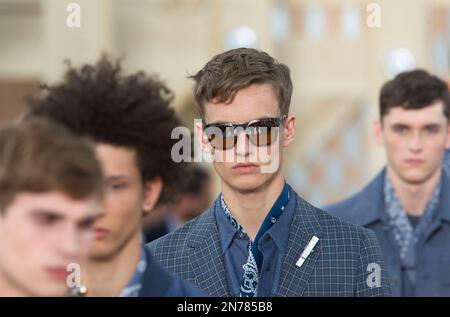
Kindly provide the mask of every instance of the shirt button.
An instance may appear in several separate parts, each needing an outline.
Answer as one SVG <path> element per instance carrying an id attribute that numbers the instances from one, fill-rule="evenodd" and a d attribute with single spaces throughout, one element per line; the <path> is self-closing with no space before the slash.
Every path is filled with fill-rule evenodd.
<path id="1" fill-rule="evenodd" d="M 274 224 L 275 224 L 277 220 L 273 217 L 271 217 L 271 223 Z"/>
<path id="2" fill-rule="evenodd" d="M 265 241 L 269 241 L 270 239 L 270 237 L 267 233 L 265 236 Z"/>
<path id="3" fill-rule="evenodd" d="M 243 239 L 244 238 L 244 234 L 243 233 L 239 233 L 238 236 L 239 239 Z"/>

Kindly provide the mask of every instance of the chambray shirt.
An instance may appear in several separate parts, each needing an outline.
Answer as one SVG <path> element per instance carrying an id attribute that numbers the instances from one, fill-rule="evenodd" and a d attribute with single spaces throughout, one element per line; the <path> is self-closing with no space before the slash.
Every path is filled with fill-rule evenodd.
<path id="1" fill-rule="evenodd" d="M 263 262 L 261 268 L 257 290 L 258 296 L 276 296 L 278 290 L 282 267 L 282 262 L 286 253 L 289 229 L 295 212 L 295 194 L 290 186 L 286 184 L 290 193 L 290 198 L 285 209 L 278 219 L 259 240 L 258 247 L 263 256 Z M 239 297 L 241 284 L 243 280 L 244 272 L 243 266 L 247 261 L 249 255 L 248 250 L 249 236 L 240 232 L 232 224 L 221 207 L 215 209 L 215 215 L 218 228 L 222 253 L 224 260 L 228 283 L 230 290 L 232 296 Z"/>
<path id="2" fill-rule="evenodd" d="M 399 246 L 401 252 L 403 243 L 399 230 L 405 230 L 405 226 L 410 226 L 412 230 L 409 234 L 413 235 L 409 239 L 421 240 L 423 234 L 427 227 L 429 227 L 435 218 L 441 189 L 441 180 L 434 190 L 433 194 L 424 211 L 420 217 L 416 217 L 408 216 L 394 190 L 386 172 L 385 179 L 384 190 L 385 206 L 388 214 L 395 218 L 390 221 L 392 230 Z M 402 259 L 401 274 L 400 278 L 401 280 L 402 296 L 410 297 L 416 295 L 416 273 L 417 251 L 417 247 L 414 243 L 405 251 L 406 255 Z"/>
<path id="3" fill-rule="evenodd" d="M 443 161 L 444 171 L 446 171 L 449 176 L 450 174 L 450 150 L 446 150 Z"/>
<path id="4" fill-rule="evenodd" d="M 145 251 L 141 248 L 140 255 L 140 259 L 137 265 L 136 271 L 134 273 L 132 277 L 125 288 L 122 291 L 120 295 L 122 297 L 138 297 L 140 291 L 142 287 L 142 284 L 143 276 L 147 266 L 146 256 L 145 255 Z"/>

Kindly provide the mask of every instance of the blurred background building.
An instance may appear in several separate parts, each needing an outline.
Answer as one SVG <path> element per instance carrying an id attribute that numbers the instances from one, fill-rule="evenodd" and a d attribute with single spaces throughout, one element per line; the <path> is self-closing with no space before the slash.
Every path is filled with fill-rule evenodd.
<path id="1" fill-rule="evenodd" d="M 123 64 L 127 71 L 143 70 L 151 73 L 156 72 L 176 93 L 175 106 L 186 124 L 192 128 L 194 118 L 198 118 L 191 94 L 192 83 L 185 78 L 200 69 L 212 56 L 226 49 L 245 46 L 263 49 L 290 67 L 294 83 L 291 111 L 298 119 L 296 142 L 287 150 L 284 168 L 289 181 L 299 193 L 314 204 L 320 205 L 338 200 L 356 191 L 380 170 L 384 163 L 384 150 L 375 146 L 371 133 L 372 123 L 377 117 L 378 93 L 382 83 L 399 72 L 417 67 L 428 69 L 447 80 L 449 68 L 450 16 L 450 0 L 380 0 L 376 1 L 344 0 L 303 1 L 297 0 L 0 0 L 0 124 L 13 120 L 25 110 L 24 96 L 36 93 L 41 82 L 52 82 L 59 79 L 64 70 L 63 60 L 68 59 L 75 65 L 96 60 L 102 52 L 124 57 Z M 67 18 L 80 8 L 80 27 L 68 27 Z M 216 178 L 215 193 L 219 190 Z"/>

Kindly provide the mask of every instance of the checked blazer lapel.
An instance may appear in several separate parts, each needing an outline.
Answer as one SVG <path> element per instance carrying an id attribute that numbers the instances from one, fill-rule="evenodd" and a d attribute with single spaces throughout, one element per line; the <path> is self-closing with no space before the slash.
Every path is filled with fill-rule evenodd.
<path id="1" fill-rule="evenodd" d="M 231 296 L 229 290 L 223 258 L 221 254 L 221 248 L 219 238 L 219 234 L 216 223 L 214 211 L 218 203 L 214 203 L 211 207 L 199 221 L 195 226 L 187 238 L 188 246 L 192 249 L 189 253 L 189 265 L 192 270 L 196 280 L 196 284 L 209 295 L 220 297 Z"/>
<path id="2" fill-rule="evenodd" d="M 290 227 L 288 243 L 285 257 L 283 261 L 282 270 L 279 289 L 278 296 L 301 296 L 307 285 L 320 253 L 320 239 L 314 248 L 314 250 L 306 259 L 300 268 L 295 264 L 313 236 L 320 238 L 320 227 L 315 214 L 313 208 L 296 194 L 295 195 L 296 200 L 294 217 Z"/>

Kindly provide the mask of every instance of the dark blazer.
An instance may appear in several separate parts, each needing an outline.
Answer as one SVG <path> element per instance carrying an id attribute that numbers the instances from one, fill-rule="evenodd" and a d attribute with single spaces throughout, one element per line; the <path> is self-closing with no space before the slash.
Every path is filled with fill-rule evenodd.
<path id="1" fill-rule="evenodd" d="M 190 283 L 182 280 L 178 277 L 169 273 L 160 266 L 155 260 L 148 249 L 149 248 L 144 248 L 146 253 L 147 266 L 143 276 L 142 287 L 139 294 L 140 297 L 196 297 L 205 296 L 205 294 Z"/>
<path id="2" fill-rule="evenodd" d="M 450 296 L 450 179 L 448 175 L 443 173 L 440 197 L 436 220 L 429 227 L 425 235 L 417 244 L 416 291 L 416 296 Z M 344 201 L 323 208 L 329 212 L 341 218 L 374 231 L 378 238 L 387 267 L 394 296 L 401 296 L 401 267 L 398 247 L 388 226 L 387 217 L 384 201 L 384 179 L 386 171 L 384 170 L 360 192 Z"/>
<path id="3" fill-rule="evenodd" d="M 162 222 L 156 226 L 149 229 L 144 230 L 143 235 L 143 237 L 146 243 L 148 243 L 157 239 L 169 233 L 170 231 L 168 226 L 164 220 L 163 222 Z"/>
<path id="4" fill-rule="evenodd" d="M 390 290 L 384 269 L 378 242 L 373 232 L 345 222 L 311 205 L 295 194 L 291 199 L 295 199 L 295 211 L 293 220 L 286 232 L 289 236 L 286 254 L 283 262 L 278 296 L 390 296 Z M 161 238 L 146 245 L 152 252 L 157 260 L 169 271 L 194 284 L 211 296 L 231 296 L 230 288 L 228 284 L 215 216 L 215 209 L 220 208 L 220 201 L 218 198 L 209 210 L 177 230 Z M 367 270 L 370 263 L 380 264 L 381 285 L 374 287 L 367 282 L 369 274 Z M 300 268 L 296 264 L 302 252 L 313 236 L 317 236 L 319 240 L 313 251 Z"/>
<path id="5" fill-rule="evenodd" d="M 450 150 L 447 150 L 446 149 L 444 158 L 443 163 L 444 169 L 450 177 Z"/>

